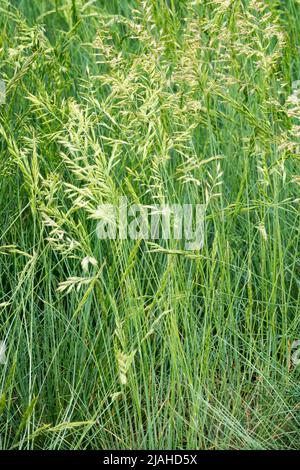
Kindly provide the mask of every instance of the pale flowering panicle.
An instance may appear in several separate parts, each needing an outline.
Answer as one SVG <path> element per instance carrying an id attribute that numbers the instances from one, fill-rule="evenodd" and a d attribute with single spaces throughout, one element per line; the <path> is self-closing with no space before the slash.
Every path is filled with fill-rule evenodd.
<path id="1" fill-rule="evenodd" d="M 87 256 L 81 261 L 81 265 L 84 272 L 88 272 L 89 270 L 89 265 L 96 267 L 98 266 L 98 262 L 97 261 L 94 257 L 88 256 Z"/>

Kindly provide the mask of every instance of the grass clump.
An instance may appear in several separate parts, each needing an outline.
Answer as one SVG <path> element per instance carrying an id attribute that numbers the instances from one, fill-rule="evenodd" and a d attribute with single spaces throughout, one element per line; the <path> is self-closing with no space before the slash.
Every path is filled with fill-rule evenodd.
<path id="1" fill-rule="evenodd" d="M 292 361 L 293 341 L 300 339 L 299 252 L 299 139 L 300 100 L 292 84 L 300 78 L 299 48 L 300 6 L 298 1 L 214 0 L 210 2 L 154 0 L 114 2 L 2 0 L 0 10 L 0 74 L 6 85 L 6 102 L 0 107 L 0 220 L 0 339 L 7 344 L 7 362 L 0 366 L 0 448 L 11 449 L 299 449 L 299 384 L 300 367 Z M 100 240 L 95 236 L 100 204 L 116 204 L 121 195 L 138 204 L 206 204 L 205 240 L 202 250 L 188 253 L 178 240 Z"/>

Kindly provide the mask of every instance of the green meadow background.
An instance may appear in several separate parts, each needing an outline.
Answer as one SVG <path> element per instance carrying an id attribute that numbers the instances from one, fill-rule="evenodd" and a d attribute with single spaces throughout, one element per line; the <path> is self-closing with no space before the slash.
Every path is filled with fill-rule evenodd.
<path id="1" fill-rule="evenodd" d="M 298 449 L 300 445 L 300 368 L 293 342 L 300 339 L 299 183 L 300 95 L 292 84 L 300 78 L 300 2 L 296 0 L 276 1 L 222 0 L 123 0 L 2 0 L 0 6 L 0 76 L 6 85 L 6 102 L 0 106 L 0 338 L 6 345 L 6 362 L 0 365 L 0 449 Z M 188 252 L 181 240 L 97 240 L 98 205 L 116 203 L 122 195 L 137 204 L 206 204 L 204 248 Z"/>

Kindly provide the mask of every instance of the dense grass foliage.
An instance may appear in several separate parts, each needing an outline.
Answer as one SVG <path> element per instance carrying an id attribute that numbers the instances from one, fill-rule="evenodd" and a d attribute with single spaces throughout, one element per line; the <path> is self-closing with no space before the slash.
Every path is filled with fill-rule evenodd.
<path id="1" fill-rule="evenodd" d="M 295 449 L 300 447 L 300 366 L 292 362 L 292 342 L 300 338 L 299 185 L 300 96 L 293 94 L 292 83 L 300 78 L 300 2 L 296 0 L 144 0 L 0 0 L 0 77 L 6 84 L 6 103 L 0 106 L 0 339 L 6 343 L 6 364 L 0 364 L 0 449 L 41 449 Z M 201 251 L 186 251 L 179 240 L 99 240 L 95 234 L 99 204 L 114 204 L 121 195 L 140 204 L 199 203 L 206 204 L 205 243 Z"/>

